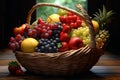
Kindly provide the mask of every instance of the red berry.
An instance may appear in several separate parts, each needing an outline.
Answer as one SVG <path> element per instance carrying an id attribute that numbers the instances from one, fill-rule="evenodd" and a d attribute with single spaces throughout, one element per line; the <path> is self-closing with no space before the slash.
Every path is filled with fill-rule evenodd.
<path id="1" fill-rule="evenodd" d="M 41 21 L 40 23 L 43 27 L 45 25 L 45 21 Z"/>
<path id="2" fill-rule="evenodd" d="M 20 48 L 20 44 L 17 42 L 15 42 L 15 46 L 17 50 L 18 49 Z"/>
<path id="3" fill-rule="evenodd" d="M 16 41 L 14 37 L 11 37 L 10 40 L 10 42 L 15 42 Z"/>
<path id="4" fill-rule="evenodd" d="M 69 24 L 70 24 L 70 20 L 71 21 L 67 16 L 66 19 L 66 23 Z"/>
<path id="5" fill-rule="evenodd" d="M 21 34 L 17 34 L 15 38 L 17 40 L 15 41 L 20 41 L 22 38 Z"/>
<path id="6" fill-rule="evenodd" d="M 64 42 L 68 42 L 69 41 L 69 37 L 68 33 L 62 32 L 60 34 L 60 41 Z"/>
<path id="7" fill-rule="evenodd" d="M 70 23 L 70 26 L 75 29 L 78 28 L 76 21 L 75 23 Z"/>
<path id="8" fill-rule="evenodd" d="M 67 33 L 71 31 L 71 27 L 65 24 L 62 24 L 63 27 L 62 31 Z"/>
<path id="9" fill-rule="evenodd" d="M 47 29 L 42 29 L 42 33 L 46 33 L 47 31 Z"/>
<path id="10" fill-rule="evenodd" d="M 62 23 L 66 23 L 66 17 L 64 16 L 60 16 L 59 18 Z"/>
<path id="11" fill-rule="evenodd" d="M 72 18 L 75 23 L 77 19 L 77 15 L 73 15 Z"/>
<path id="12" fill-rule="evenodd" d="M 16 68 L 13 66 L 9 66 L 8 69 L 10 73 L 11 74 L 15 74 L 16 72 Z"/>
<path id="13" fill-rule="evenodd" d="M 71 12 L 67 12 L 67 16 L 72 16 L 73 14 Z"/>
<path id="14" fill-rule="evenodd" d="M 69 46 L 67 42 L 63 42 L 61 43 L 62 45 L 59 49 L 58 47 L 58 51 L 62 52 L 65 51 L 69 50 Z"/>
<path id="15" fill-rule="evenodd" d="M 32 34 L 37 34 L 37 30 L 35 29 L 33 29 L 32 32 Z"/>
<path id="16" fill-rule="evenodd" d="M 53 26 L 54 29 L 58 27 L 59 26 L 55 23 Z"/>
<path id="17" fill-rule="evenodd" d="M 75 21 L 74 26 L 75 29 L 78 28 L 77 23 Z"/>
<path id="18" fill-rule="evenodd" d="M 40 27 L 38 27 L 37 30 L 39 33 L 42 33 L 42 28 Z"/>
<path id="19" fill-rule="evenodd" d="M 67 20 L 72 20 L 73 18 L 71 15 L 66 17 L 69 19 Z"/>
<path id="20" fill-rule="evenodd" d="M 16 47 L 15 43 L 13 43 L 9 42 L 9 48 L 13 50 L 17 49 L 16 48 Z"/>
<path id="21" fill-rule="evenodd" d="M 80 27 L 82 22 L 83 21 L 79 19 L 75 22 L 78 24 L 76 25 Z"/>
<path id="22" fill-rule="evenodd" d="M 47 29 L 47 27 L 46 26 L 42 26 L 42 29 Z"/>
<path id="23" fill-rule="evenodd" d="M 21 69 L 20 65 L 15 61 L 11 61 L 10 63 L 9 61 L 8 68 L 9 72 L 12 74 L 16 74 L 16 71 Z"/>
<path id="24" fill-rule="evenodd" d="M 48 30 L 48 34 L 51 35 L 52 35 L 53 31 L 52 33 L 52 30 Z"/>
<path id="25" fill-rule="evenodd" d="M 24 75 L 24 74 L 23 70 L 19 69 L 17 70 L 16 71 L 16 75 Z"/>
<path id="26" fill-rule="evenodd" d="M 42 18 L 39 18 L 37 23 L 40 24 L 41 24 L 42 20 L 43 22 Z"/>
<path id="27" fill-rule="evenodd" d="M 50 37 L 49 33 L 44 33 L 43 37 L 45 38 L 49 38 Z"/>
<path id="28" fill-rule="evenodd" d="M 53 24 L 49 24 L 50 29 L 53 30 L 54 29 Z"/>

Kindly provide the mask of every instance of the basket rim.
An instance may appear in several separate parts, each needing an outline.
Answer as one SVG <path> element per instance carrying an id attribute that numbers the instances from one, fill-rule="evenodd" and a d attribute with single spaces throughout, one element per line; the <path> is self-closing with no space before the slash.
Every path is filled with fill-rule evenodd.
<path id="1" fill-rule="evenodd" d="M 83 55 L 87 54 L 91 51 L 94 49 L 92 49 L 88 46 L 86 46 L 81 48 L 80 48 L 76 50 L 70 50 L 62 52 L 52 53 L 46 53 L 34 52 L 31 54 L 32 53 L 27 53 L 20 51 L 14 51 L 15 54 L 23 54 L 35 57 L 35 56 L 39 56 L 43 57 L 41 56 L 46 57 L 61 57 L 59 56 L 64 57 L 69 57 L 77 55 Z"/>

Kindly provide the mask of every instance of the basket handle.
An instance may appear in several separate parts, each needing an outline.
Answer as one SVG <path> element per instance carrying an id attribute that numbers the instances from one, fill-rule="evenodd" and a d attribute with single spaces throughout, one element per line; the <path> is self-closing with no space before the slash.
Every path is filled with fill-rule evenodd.
<path id="1" fill-rule="evenodd" d="M 31 18 L 32 14 L 38 7 L 45 6 L 49 6 L 53 7 L 60 8 L 73 13 L 82 18 L 85 22 L 88 27 L 89 25 L 90 35 L 90 45 L 88 45 L 92 48 L 95 48 L 96 46 L 95 38 L 95 34 L 93 26 L 90 18 L 86 11 L 84 10 L 80 4 L 76 6 L 79 8 L 77 9 L 80 9 L 82 13 L 82 14 L 72 9 L 67 8 L 63 6 L 51 3 L 38 3 L 34 5 L 28 13 L 27 19 L 27 23 L 30 25 Z"/>

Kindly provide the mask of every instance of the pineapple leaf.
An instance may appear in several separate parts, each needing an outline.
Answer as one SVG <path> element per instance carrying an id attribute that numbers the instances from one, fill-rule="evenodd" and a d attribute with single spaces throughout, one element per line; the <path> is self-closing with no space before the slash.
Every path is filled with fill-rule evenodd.
<path id="1" fill-rule="evenodd" d="M 99 9 L 98 8 L 99 14 L 100 19 L 103 15 L 102 11 Z"/>
<path id="2" fill-rule="evenodd" d="M 97 22 L 98 20 L 99 26 L 100 24 L 100 29 L 106 28 L 104 27 L 107 26 L 109 24 L 109 20 L 110 20 L 112 15 L 114 14 L 112 10 L 111 11 L 107 11 L 105 6 L 103 4 L 103 9 L 101 10 L 102 9 L 98 9 L 98 13 L 97 11 L 94 15 L 93 13 L 94 17 L 93 20 L 94 18 Z"/>
<path id="3" fill-rule="evenodd" d="M 92 14 L 95 16 L 93 19 L 98 21 L 99 20 L 99 16 L 100 16 L 98 12 L 94 13 L 96 14 Z"/>
<path id="4" fill-rule="evenodd" d="M 103 4 L 103 16 L 106 16 L 107 12 L 105 6 Z"/>
<path id="5" fill-rule="evenodd" d="M 112 10 L 108 12 L 107 13 L 108 18 L 109 17 L 113 15 L 114 14 Z"/>

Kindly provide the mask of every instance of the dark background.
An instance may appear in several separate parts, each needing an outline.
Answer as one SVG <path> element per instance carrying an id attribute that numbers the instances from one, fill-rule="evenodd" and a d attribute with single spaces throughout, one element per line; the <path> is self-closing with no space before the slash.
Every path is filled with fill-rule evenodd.
<path id="1" fill-rule="evenodd" d="M 8 46 L 9 39 L 13 34 L 12 32 L 14 27 L 26 23 L 26 19 L 27 15 L 28 12 L 31 8 L 36 2 L 36 0 L 0 0 L 0 49 L 7 48 Z M 120 22 L 120 15 L 119 4 L 119 0 L 88 0 L 88 12 L 90 16 L 94 16 L 92 14 L 96 12 L 97 10 L 98 12 L 98 8 L 102 8 L 103 4 L 106 6 L 107 10 L 113 10 L 115 13 L 114 17 L 111 24 L 110 25 L 109 29 L 110 33 L 110 38 L 108 43 L 105 49 L 106 50 L 112 52 L 119 53 L 120 55 L 119 51 L 120 53 L 120 30 L 119 32 L 120 28 L 119 24 Z M 37 15 L 33 14 L 32 19 L 33 22 L 36 18 L 34 17 Z"/>

